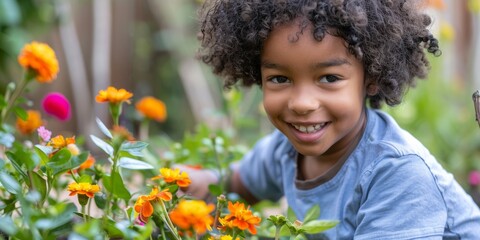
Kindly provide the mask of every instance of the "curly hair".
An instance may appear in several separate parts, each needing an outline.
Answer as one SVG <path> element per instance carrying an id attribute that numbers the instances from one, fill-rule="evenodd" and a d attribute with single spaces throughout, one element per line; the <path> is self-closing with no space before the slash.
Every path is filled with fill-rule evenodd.
<path id="1" fill-rule="evenodd" d="M 313 28 L 312 33 L 314 38 L 320 42 L 326 34 L 343 38 L 350 53 L 362 61 L 366 76 L 378 87 L 377 94 L 368 97 L 371 107 L 380 108 L 383 102 L 391 106 L 400 103 L 405 92 L 410 86 L 414 86 L 416 78 L 425 79 L 430 66 L 424 50 L 437 56 L 441 54 L 437 40 L 428 29 L 432 19 L 421 11 L 423 7 L 421 0 L 378 0 L 374 1 L 356 0 L 213 0 L 207 0 L 200 12 L 200 27 L 199 38 L 201 45 L 198 54 L 201 61 L 212 66 L 214 73 L 224 78 L 224 87 L 228 89 L 240 81 L 244 86 L 261 85 L 260 57 L 264 42 L 274 27 L 300 19 L 302 31 L 310 24 Z"/>

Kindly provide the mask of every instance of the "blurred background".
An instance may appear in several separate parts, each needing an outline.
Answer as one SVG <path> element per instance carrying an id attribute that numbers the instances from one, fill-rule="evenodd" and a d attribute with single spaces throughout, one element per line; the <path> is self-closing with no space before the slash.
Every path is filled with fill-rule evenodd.
<path id="1" fill-rule="evenodd" d="M 166 122 L 150 124 L 151 137 L 159 136 L 177 142 L 201 124 L 213 129 L 222 129 L 237 141 L 249 146 L 272 129 L 262 110 L 260 92 L 257 86 L 247 90 L 223 92 L 221 81 L 211 74 L 210 69 L 195 60 L 197 23 L 197 11 L 202 1 L 188 0 L 0 0 L 0 89 L 3 93 L 6 84 L 22 75 L 16 60 L 17 56 L 24 44 L 34 40 L 47 43 L 55 50 L 60 63 L 60 71 L 56 80 L 50 84 L 34 85 L 30 90 L 31 107 L 40 109 L 39 102 L 47 92 L 57 91 L 66 95 L 72 104 L 73 117 L 65 123 L 45 116 L 48 128 L 56 134 L 86 136 L 99 132 L 95 122 L 96 116 L 104 122 L 109 122 L 107 104 L 97 104 L 94 99 L 99 90 L 112 86 L 134 92 L 133 102 L 148 95 L 161 99 L 167 106 L 168 116 Z M 426 11 L 435 19 L 431 29 L 440 40 L 443 55 L 431 59 L 432 70 L 427 81 L 419 81 L 416 88 L 408 92 L 403 104 L 392 108 L 385 107 L 399 122 L 405 128 L 422 141 L 447 169 L 451 171 L 462 184 L 467 185 L 469 172 L 480 169 L 480 130 L 475 118 L 471 93 L 480 88 L 480 0 L 430 0 Z M 132 105 L 126 105 L 122 122 L 134 133 L 138 132 L 139 122 Z"/>

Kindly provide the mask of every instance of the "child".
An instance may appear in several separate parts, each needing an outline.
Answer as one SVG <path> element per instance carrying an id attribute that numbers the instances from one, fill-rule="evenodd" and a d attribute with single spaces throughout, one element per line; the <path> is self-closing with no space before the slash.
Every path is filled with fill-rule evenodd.
<path id="1" fill-rule="evenodd" d="M 323 234 L 309 237 L 318 239 L 480 239 L 480 211 L 471 198 L 454 179 L 414 137 L 400 128 L 389 115 L 379 110 L 382 103 L 393 105 L 400 103 L 407 88 L 415 83 L 415 78 L 425 78 L 429 65 L 425 52 L 440 55 L 437 39 L 427 30 L 432 20 L 423 13 L 424 2 L 411 0 L 208 0 L 202 10 L 200 38 L 201 42 L 200 57 L 202 61 L 212 66 L 215 73 L 224 78 L 227 89 L 240 81 L 244 86 L 259 85 L 263 92 L 263 103 L 270 120 L 278 130 L 260 140 L 249 154 L 240 161 L 230 180 L 230 191 L 238 193 L 251 204 L 264 199 L 275 201 L 284 197 L 299 219 L 303 219 L 307 210 L 315 204 L 321 207 L 321 219 L 339 220 L 339 225 Z M 198 196 L 207 191 L 206 186 L 214 180 L 207 172 L 189 172 L 195 184 L 187 190 Z"/>

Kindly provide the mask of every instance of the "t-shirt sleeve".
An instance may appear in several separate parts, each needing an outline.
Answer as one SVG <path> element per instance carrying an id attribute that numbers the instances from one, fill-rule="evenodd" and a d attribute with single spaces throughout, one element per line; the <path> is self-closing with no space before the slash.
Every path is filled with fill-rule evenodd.
<path id="1" fill-rule="evenodd" d="M 280 132 L 277 131 L 263 138 L 257 142 L 251 151 L 246 154 L 240 162 L 237 170 L 239 171 L 241 180 L 245 187 L 259 200 L 265 200 L 278 201 L 283 195 L 283 191 L 281 185 L 282 173 L 280 164 L 282 155 L 282 151 L 285 137 Z"/>
<path id="2" fill-rule="evenodd" d="M 359 207 L 351 206 L 358 211 L 356 223 L 350 223 L 356 226 L 355 239 L 380 239 L 384 240 L 415 239 L 442 239 L 447 216 L 447 209 L 440 190 L 433 175 L 428 167 L 421 158 L 416 155 L 408 155 L 400 158 L 390 159 L 383 159 L 370 170 L 364 173 L 362 187 L 356 191 L 363 191 Z"/>

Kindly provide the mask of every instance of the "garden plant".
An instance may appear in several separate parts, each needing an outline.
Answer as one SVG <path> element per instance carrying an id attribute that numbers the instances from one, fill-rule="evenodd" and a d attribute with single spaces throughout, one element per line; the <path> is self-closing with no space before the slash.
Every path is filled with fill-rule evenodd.
<path id="1" fill-rule="evenodd" d="M 167 116 L 167 109 L 162 101 L 150 96 L 143 97 L 134 105 L 138 114 L 143 120 L 136 136 L 120 122 L 123 105 L 132 103 L 133 94 L 125 89 L 118 89 L 112 86 L 98 92 L 95 99 L 98 104 L 108 104 L 111 118 L 111 127 L 97 119 L 97 124 L 102 136 L 66 136 L 51 132 L 42 117 L 43 112 L 61 120 L 71 119 L 70 104 L 62 93 L 54 92 L 48 94 L 42 102 L 43 111 L 31 108 L 32 104 L 24 95 L 33 81 L 44 84 L 55 80 L 59 67 L 54 50 L 44 43 L 32 42 L 25 45 L 18 57 L 18 62 L 24 70 L 23 77 L 18 81 L 9 83 L 4 94 L 0 98 L 0 239 L 223 239 L 253 239 L 263 237 L 274 239 L 285 238 L 304 239 L 306 233 L 317 233 L 336 226 L 336 220 L 318 220 L 321 206 L 315 206 L 300 223 L 290 210 L 267 216 L 263 212 L 250 207 L 239 198 L 225 189 L 224 176 L 230 173 L 227 166 L 233 161 L 238 160 L 245 151 L 245 147 L 238 145 L 223 132 L 212 130 L 200 125 L 196 134 L 186 134 L 182 143 L 172 143 L 168 150 L 159 155 L 149 149 L 148 125 L 150 121 L 163 122 Z M 184 194 L 181 189 L 192 183 L 188 174 L 175 168 L 176 163 L 186 164 L 190 167 L 215 169 L 220 175 L 220 183 L 210 186 L 211 201 L 196 199 Z M 95 157 L 84 146 L 86 141 L 91 141 L 100 153 Z"/>

